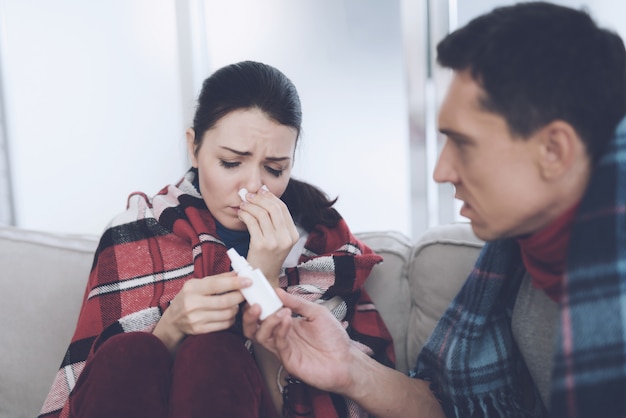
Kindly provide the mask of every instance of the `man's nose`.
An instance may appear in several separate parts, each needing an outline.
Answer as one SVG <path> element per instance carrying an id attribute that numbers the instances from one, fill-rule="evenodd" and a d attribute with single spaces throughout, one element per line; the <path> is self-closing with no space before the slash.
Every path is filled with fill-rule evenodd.
<path id="1" fill-rule="evenodd" d="M 448 144 L 444 144 L 444 145 L 440 154 L 433 172 L 433 178 L 435 182 L 440 183 L 446 183 L 446 182 L 454 184 L 458 181 L 458 176 L 453 164 L 452 157 Z"/>

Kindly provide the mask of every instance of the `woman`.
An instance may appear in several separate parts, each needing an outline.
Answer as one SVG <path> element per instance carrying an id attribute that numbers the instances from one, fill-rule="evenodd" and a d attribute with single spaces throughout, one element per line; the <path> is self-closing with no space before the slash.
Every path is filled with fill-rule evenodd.
<path id="1" fill-rule="evenodd" d="M 351 338 L 361 342 L 364 350 L 383 364 L 393 365 L 393 350 L 389 334 L 362 287 L 370 269 L 382 259 L 353 236 L 327 196 L 314 187 L 290 177 L 301 126 L 301 108 L 296 88 L 284 74 L 269 65 L 247 61 L 224 67 L 204 81 L 192 127 L 186 134 L 192 167 L 176 185 L 167 186 L 151 199 L 140 193 L 131 194 L 126 211 L 114 219 L 100 239 L 75 334 L 40 415 L 48 417 L 273 417 L 280 408 L 283 416 L 347 417 L 363 415 L 354 403 L 337 395 L 321 392 L 283 374 L 277 359 L 260 350 L 248 349 L 240 327 L 241 289 L 250 285 L 249 280 L 233 274 L 226 250 L 234 247 L 253 267 L 261 269 L 272 285 L 327 305 L 346 326 Z M 241 196 L 237 193 L 245 187 L 249 192 Z"/>

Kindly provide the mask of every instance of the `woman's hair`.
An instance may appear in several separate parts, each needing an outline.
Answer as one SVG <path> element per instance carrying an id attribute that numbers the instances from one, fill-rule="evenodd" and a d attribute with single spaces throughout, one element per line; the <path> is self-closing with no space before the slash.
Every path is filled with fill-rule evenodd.
<path id="1" fill-rule="evenodd" d="M 286 189 L 281 198 L 288 208 L 296 223 L 301 226 L 307 231 L 311 231 L 319 224 L 329 227 L 334 227 L 341 218 L 340 214 L 332 207 L 337 199 L 330 200 L 326 194 L 316 187 L 310 184 L 291 178 Z"/>
<path id="2" fill-rule="evenodd" d="M 297 133 L 296 146 L 300 138 L 302 119 L 301 103 L 295 85 L 279 70 L 269 65 L 252 61 L 244 61 L 220 68 L 204 81 L 198 100 L 193 122 L 195 150 L 199 149 L 206 132 L 214 127 L 220 119 L 233 111 L 244 109 L 259 109 L 271 119 L 282 125 L 295 129 Z M 331 200 L 317 188 L 309 184 L 291 178 L 281 199 L 285 202 L 296 222 L 308 231 L 312 230 L 316 224 L 320 224 L 331 227 L 335 226 L 341 217 L 332 206 L 337 200 Z"/>

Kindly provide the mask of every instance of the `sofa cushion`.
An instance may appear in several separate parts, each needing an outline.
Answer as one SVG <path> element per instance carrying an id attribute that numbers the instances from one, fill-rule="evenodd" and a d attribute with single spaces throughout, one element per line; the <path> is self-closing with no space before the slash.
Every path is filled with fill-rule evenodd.
<path id="1" fill-rule="evenodd" d="M 410 282 L 411 307 L 407 335 L 407 358 L 411 369 L 423 346 L 451 301 L 457 294 L 471 271 L 484 243 L 476 237 L 468 223 L 455 223 L 432 227 L 421 236 L 413 249 L 408 273 Z"/>
<path id="2" fill-rule="evenodd" d="M 408 265 L 412 250 L 412 244 L 409 238 L 400 233 L 392 231 L 358 233 L 354 234 L 376 252 L 383 257 L 384 261 L 374 267 L 365 284 L 365 288 L 385 322 L 394 341 L 394 346 L 396 357 L 396 368 L 404 372 L 408 371 L 408 366 L 406 346 L 407 330 L 410 308 L 408 273 Z"/>
<path id="3" fill-rule="evenodd" d="M 0 292 L 2 299 L 0 306 L 0 317 L 2 321 L 2 337 L 0 343 L 0 416 L 15 418 L 37 416 L 57 371 L 73 332 L 97 242 L 96 237 L 54 234 L 7 227 L 1 227 L 0 232 Z"/>
<path id="4" fill-rule="evenodd" d="M 400 233 L 392 231 L 383 231 L 359 233 L 355 235 L 383 257 L 383 263 L 376 265 L 365 283 L 365 287 L 383 318 L 394 340 L 397 369 L 404 372 L 413 367 L 418 354 L 446 308 L 457 293 L 472 269 L 484 243 L 474 235 L 469 223 L 462 222 L 431 227 L 414 243 L 407 237 Z"/>
<path id="5" fill-rule="evenodd" d="M 0 305 L 0 315 L 3 322 L 0 343 L 0 418 L 36 417 L 54 378 L 74 330 L 97 243 L 97 237 L 47 233 L 0 226 L 0 291 L 4 301 Z M 415 244 L 403 234 L 392 231 L 364 232 L 355 235 L 383 257 L 384 262 L 375 266 L 365 286 L 385 321 L 395 342 L 397 368 L 404 372 L 411 368 L 420 350 L 439 318 L 466 278 L 482 245 L 473 234 L 467 223 L 432 227 Z"/>

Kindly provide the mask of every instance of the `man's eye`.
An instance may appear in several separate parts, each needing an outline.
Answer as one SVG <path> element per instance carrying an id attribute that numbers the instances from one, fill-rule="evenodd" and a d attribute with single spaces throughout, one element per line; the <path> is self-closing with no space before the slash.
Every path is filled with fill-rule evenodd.
<path id="1" fill-rule="evenodd" d="M 225 168 L 229 169 L 230 168 L 234 168 L 240 165 L 240 163 L 238 162 L 231 162 L 223 160 L 220 160 L 220 165 Z"/>
<path id="2" fill-rule="evenodd" d="M 265 168 L 267 172 L 276 177 L 280 177 L 283 173 L 283 170 L 281 169 L 275 169 L 271 167 L 267 166 Z"/>

